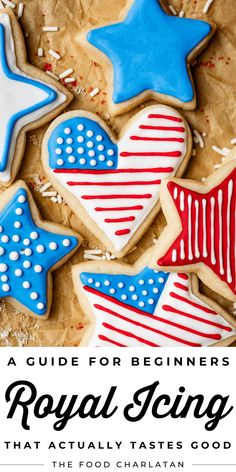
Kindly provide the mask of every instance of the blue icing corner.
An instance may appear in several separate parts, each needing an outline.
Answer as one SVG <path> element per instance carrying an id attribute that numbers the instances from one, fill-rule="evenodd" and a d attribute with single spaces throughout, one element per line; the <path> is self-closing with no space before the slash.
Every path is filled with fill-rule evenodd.
<path id="1" fill-rule="evenodd" d="M 12 297 L 37 315 L 41 316 L 45 314 L 47 310 L 47 279 L 48 271 L 60 260 L 76 248 L 78 241 L 76 237 L 51 233 L 36 226 L 33 221 L 28 200 L 27 192 L 23 189 L 19 189 L 1 213 L 0 216 L 0 298 Z"/>
<path id="2" fill-rule="evenodd" d="M 134 276 L 122 275 L 101 274 L 95 273 L 81 273 L 80 278 L 83 285 L 91 289 L 111 297 L 125 304 L 153 315 L 156 307 L 165 287 L 169 275 L 170 274 L 146 268 L 138 274 Z"/>
<path id="3" fill-rule="evenodd" d="M 46 85 L 42 83 L 32 79 L 18 75 L 13 72 L 9 69 L 6 57 L 5 48 L 5 31 L 4 26 L 0 23 L 0 60 L 3 71 L 6 76 L 11 80 L 13 80 L 34 86 L 39 88 L 45 92 L 45 99 L 28 108 L 24 108 L 11 116 L 8 122 L 4 147 L 2 156 L 0 156 L 0 172 L 4 172 L 8 164 L 8 161 L 11 144 L 11 140 L 14 129 L 16 123 L 19 119 L 44 107 L 50 104 L 55 101 L 57 97 L 57 93 L 53 89 Z"/>
<path id="4" fill-rule="evenodd" d="M 117 145 L 113 143 L 108 135 L 100 125 L 96 121 L 83 117 L 75 117 L 60 123 L 53 131 L 48 141 L 49 165 L 52 169 L 61 169 L 98 170 L 112 170 L 117 168 L 118 156 L 118 152 Z"/>

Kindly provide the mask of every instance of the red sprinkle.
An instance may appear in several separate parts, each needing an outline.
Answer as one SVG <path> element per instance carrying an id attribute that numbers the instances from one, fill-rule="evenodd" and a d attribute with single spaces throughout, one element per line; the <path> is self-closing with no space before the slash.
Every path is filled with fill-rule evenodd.
<path id="1" fill-rule="evenodd" d="M 47 71 L 52 71 L 52 64 L 50 63 L 45 63 L 44 66 L 44 70 Z"/>

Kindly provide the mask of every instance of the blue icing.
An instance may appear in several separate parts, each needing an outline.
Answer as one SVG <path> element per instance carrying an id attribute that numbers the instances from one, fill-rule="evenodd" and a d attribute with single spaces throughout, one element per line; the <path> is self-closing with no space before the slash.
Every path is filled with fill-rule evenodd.
<path id="1" fill-rule="evenodd" d="M 194 96 L 194 92 L 187 66 L 187 58 L 191 51 L 208 36 L 211 31 L 211 25 L 203 21 L 170 16 L 164 12 L 158 0 L 136 0 L 123 22 L 90 31 L 87 36 L 88 41 L 107 55 L 113 64 L 114 72 L 114 89 L 113 100 L 115 104 L 131 99 L 144 91 L 149 90 L 174 97 L 184 102 L 190 102 Z"/>
<path id="2" fill-rule="evenodd" d="M 5 31 L 4 26 L 0 23 L 0 59 L 2 68 L 5 75 L 11 80 L 22 82 L 26 84 L 37 87 L 45 92 L 46 98 L 33 106 L 28 108 L 24 108 L 16 113 L 12 115 L 8 122 L 7 127 L 6 136 L 3 154 L 0 157 L 0 172 L 5 171 L 8 163 L 8 158 L 11 144 L 11 140 L 16 122 L 21 118 L 31 113 L 36 111 L 41 108 L 45 107 L 55 101 L 57 97 L 57 93 L 52 89 L 44 84 L 32 79 L 18 75 L 11 71 L 8 66 L 5 50 Z M 4 113 L 4 110 L 1 111 Z M 1 88 L 0 91 L 1 94 Z"/>
<path id="3" fill-rule="evenodd" d="M 65 236 L 43 230 L 35 225 L 32 219 L 27 193 L 24 189 L 19 189 L 4 209 L 0 214 L 0 297 L 5 298 L 10 296 L 14 298 L 28 309 L 40 316 L 46 313 L 47 309 L 47 276 L 49 269 L 69 253 L 76 248 L 78 241 L 76 237 Z"/>
<path id="4" fill-rule="evenodd" d="M 68 120 L 64 121 L 57 126 L 52 133 L 48 142 L 49 160 L 49 164 L 52 169 L 61 169 L 65 168 L 69 169 L 94 170 L 112 170 L 117 168 L 118 154 L 117 145 L 113 143 L 108 135 L 100 125 L 96 121 L 83 117 L 76 117 Z"/>
<path id="5" fill-rule="evenodd" d="M 122 275 L 101 274 L 95 273 L 81 273 L 80 278 L 84 286 L 86 286 L 111 297 L 125 304 L 146 312 L 150 314 L 154 313 L 157 304 L 164 290 L 169 275 L 170 274 L 146 268 L 138 274 L 134 276 Z"/>

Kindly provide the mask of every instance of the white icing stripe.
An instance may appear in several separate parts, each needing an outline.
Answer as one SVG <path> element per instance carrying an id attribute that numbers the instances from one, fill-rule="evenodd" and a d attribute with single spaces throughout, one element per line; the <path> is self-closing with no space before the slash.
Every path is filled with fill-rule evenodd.
<path id="1" fill-rule="evenodd" d="M 207 203 L 206 199 L 204 199 L 202 200 L 203 218 L 203 256 L 206 257 L 208 256 L 207 247 L 207 242 L 206 225 L 206 209 Z"/>
<path id="2" fill-rule="evenodd" d="M 184 191 L 181 191 L 180 194 L 180 210 L 183 211 L 184 211 L 185 207 L 185 196 Z"/>
<path id="3" fill-rule="evenodd" d="M 223 239 L 222 235 L 223 231 L 222 213 L 223 197 L 223 193 L 221 189 L 218 192 L 218 198 L 219 216 L 219 256 L 220 270 L 220 274 L 223 275 L 225 273 L 223 261 Z"/>
<path id="4" fill-rule="evenodd" d="M 174 199 L 176 200 L 178 196 L 178 189 L 179 188 L 175 187 L 174 192 Z"/>
<path id="5" fill-rule="evenodd" d="M 196 213 L 195 220 L 195 255 L 196 257 L 200 257 L 199 246 L 198 240 L 199 222 L 199 203 L 196 199 L 195 204 Z"/>
<path id="6" fill-rule="evenodd" d="M 172 252 L 172 262 L 176 262 L 177 260 L 177 251 L 175 248 Z"/>
<path id="7" fill-rule="evenodd" d="M 230 232 L 231 216 L 230 212 L 231 208 L 231 202 L 233 190 L 233 180 L 230 180 L 228 186 L 228 194 L 227 213 L 227 279 L 228 283 L 232 283 L 232 276 L 230 258 L 231 243 Z"/>
<path id="8" fill-rule="evenodd" d="M 185 240 L 181 239 L 180 246 L 181 250 L 180 254 L 181 260 L 184 260 L 185 258 L 185 250 L 184 241 Z"/>
<path id="9" fill-rule="evenodd" d="M 192 220 L 191 213 L 192 201 L 192 197 L 190 194 L 188 197 L 188 256 L 189 260 L 193 260 L 192 243 Z"/>
<path id="10" fill-rule="evenodd" d="M 213 197 L 212 196 L 210 201 L 211 203 L 211 262 L 214 266 L 216 263 L 215 251 L 214 242 L 214 235 L 215 217 L 215 198 Z"/>

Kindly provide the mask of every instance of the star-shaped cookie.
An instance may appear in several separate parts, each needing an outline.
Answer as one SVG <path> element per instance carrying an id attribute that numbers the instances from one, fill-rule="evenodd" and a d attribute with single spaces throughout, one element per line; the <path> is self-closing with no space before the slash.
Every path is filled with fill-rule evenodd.
<path id="1" fill-rule="evenodd" d="M 1 124 L 0 131 L 0 185 L 9 186 L 14 180 L 20 166 L 25 148 L 26 132 L 44 124 L 59 114 L 72 100 L 72 96 L 65 88 L 38 69 L 30 65 L 26 61 L 26 54 L 23 36 L 14 14 L 4 9 L 0 11 L 0 120 Z"/>
<path id="2" fill-rule="evenodd" d="M 203 282 L 213 290 L 232 301 L 236 301 L 236 176 L 235 160 L 224 165 L 207 180 L 205 184 L 192 181 L 173 179 L 164 181 L 161 190 L 161 202 L 168 224 L 160 238 L 153 255 L 152 266 L 173 271 L 182 270 L 190 272 L 196 272 Z"/>
<path id="3" fill-rule="evenodd" d="M 74 287 L 84 311 L 90 318 L 91 322 L 83 339 L 83 344 L 91 346 L 116 347 L 194 347 L 216 345 L 230 345 L 236 338 L 236 324 L 232 317 L 216 304 L 199 293 L 197 277 L 181 273 L 170 273 L 152 269 L 147 266 L 149 257 L 147 252 L 134 267 L 116 262 L 92 262 L 78 264 L 72 268 Z"/>
<path id="4" fill-rule="evenodd" d="M 24 181 L 18 181 L 1 195 L 0 214 L 0 298 L 9 298 L 13 305 L 25 313 L 32 315 L 38 318 L 46 318 L 50 310 L 52 295 L 52 287 L 51 272 L 61 266 L 75 251 L 83 240 L 73 231 L 61 225 L 42 220 L 35 203 Z"/>
<path id="5" fill-rule="evenodd" d="M 167 13 L 167 4 L 160 0 L 129 0 L 125 10 L 122 14 L 122 21 L 93 29 L 81 37 L 81 42 L 96 61 L 104 64 L 107 74 L 107 83 L 111 84 L 110 97 L 110 108 L 112 113 L 119 114 L 124 112 L 149 98 L 153 98 L 166 103 L 186 109 L 194 109 L 196 105 L 196 98 L 190 68 L 190 64 L 203 49 L 213 34 L 216 27 L 204 21 L 175 17 Z"/>

